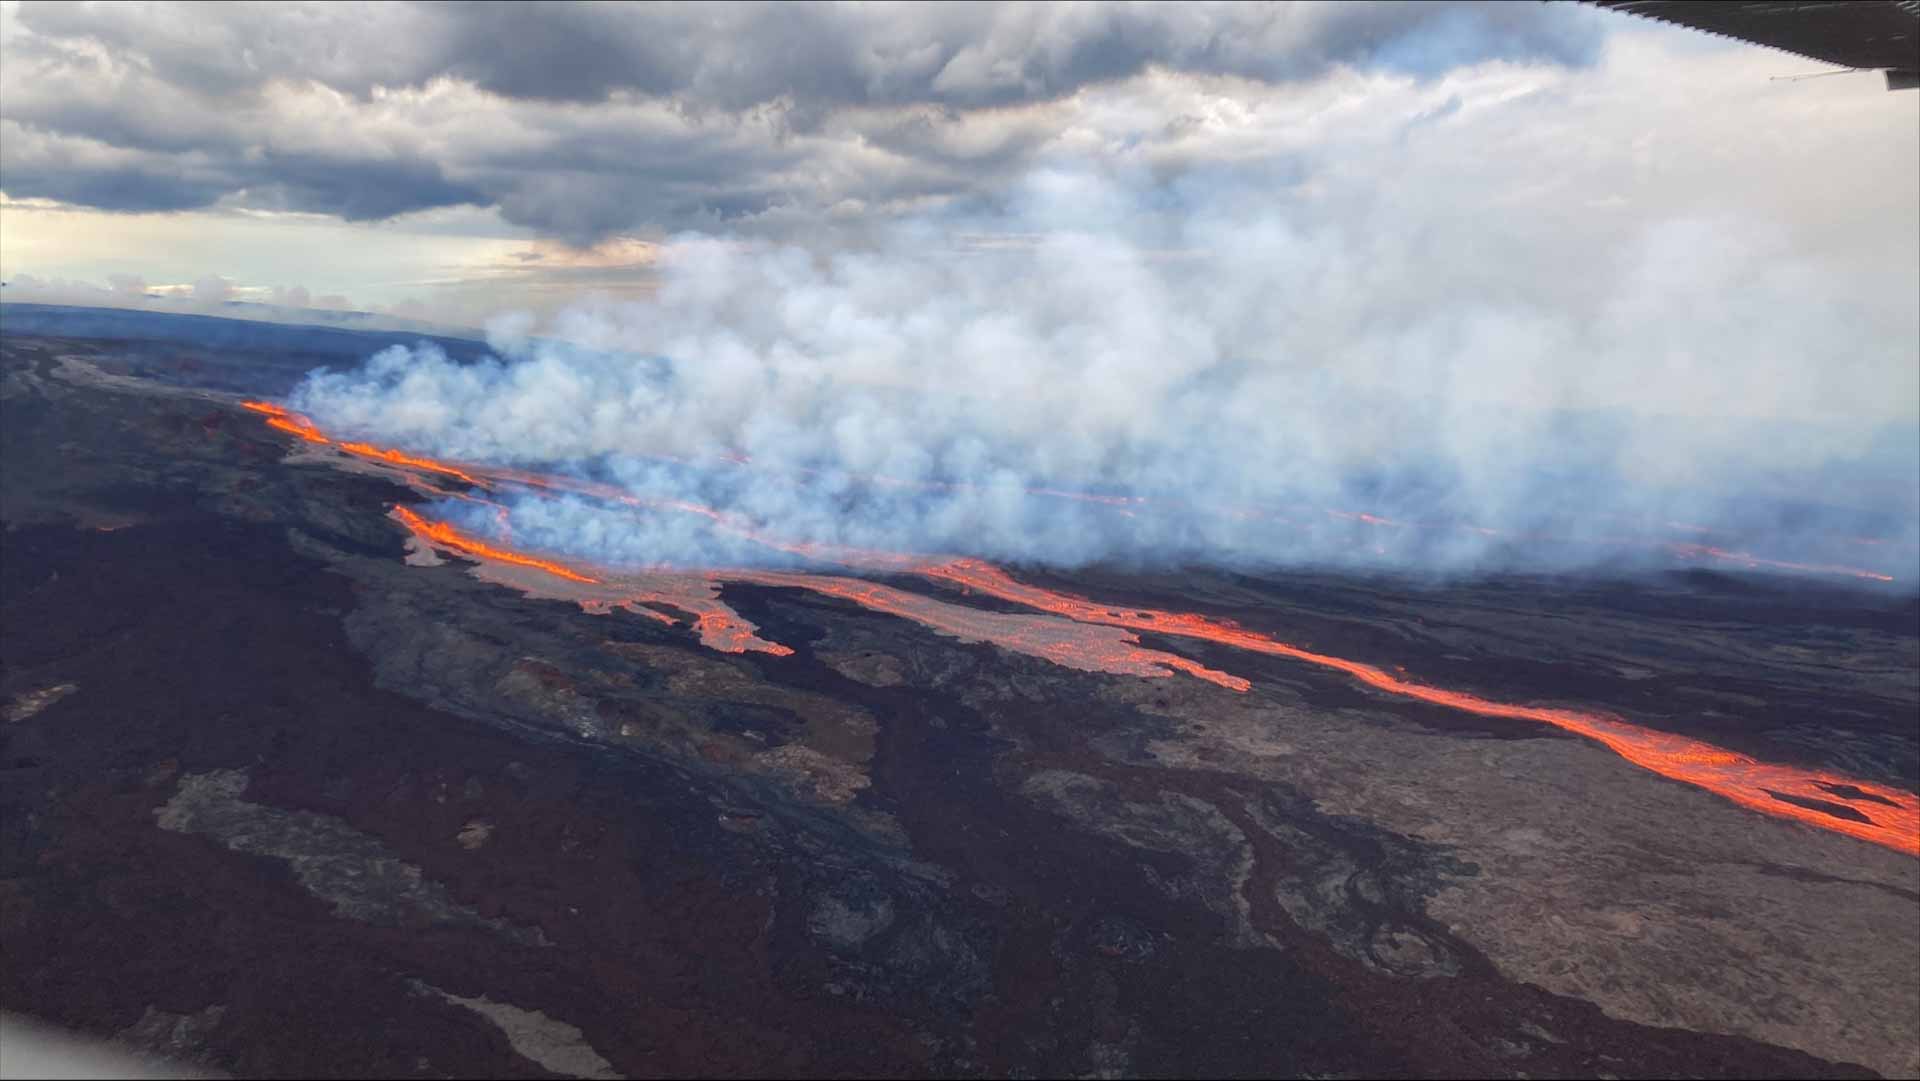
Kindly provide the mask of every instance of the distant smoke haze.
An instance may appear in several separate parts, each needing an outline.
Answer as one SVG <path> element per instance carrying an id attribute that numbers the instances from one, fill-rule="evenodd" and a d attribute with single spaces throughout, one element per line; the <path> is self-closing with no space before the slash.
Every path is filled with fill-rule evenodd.
<path id="1" fill-rule="evenodd" d="M 1424 573 L 1672 558 L 1620 540 L 1689 539 L 1786 560 L 1849 563 L 1911 579 L 1920 512 L 1920 441 L 1913 420 L 1920 332 L 1900 274 L 1877 284 L 1834 272 L 1785 232 L 1726 217 L 1652 218 L 1629 230 L 1447 212 L 1448 191 L 1275 196 L 1255 185 L 1167 188 L 1084 170 L 1038 173 L 994 208 L 877 229 L 863 246 L 823 251 L 759 240 L 683 235 L 663 247 L 660 292 L 648 302 L 579 306 L 545 326 L 508 316 L 492 327 L 497 361 L 458 366 L 429 349 L 386 351 L 355 372 L 313 374 L 292 403 L 325 426 L 458 459 L 576 467 L 650 497 L 694 500 L 736 513 L 785 539 L 1071 565 L 1100 561 L 1379 566 Z M 707 530 L 697 518 L 544 500 L 515 509 L 515 541 L 588 558 L 701 565 L 779 558 Z M 1152 502 L 1131 509 L 1034 493 L 1037 488 L 1141 496 Z"/>

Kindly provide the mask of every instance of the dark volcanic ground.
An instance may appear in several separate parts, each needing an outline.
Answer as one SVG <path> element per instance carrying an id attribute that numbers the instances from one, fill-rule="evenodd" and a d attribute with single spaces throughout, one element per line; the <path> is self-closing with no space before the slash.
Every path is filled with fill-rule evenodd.
<path id="1" fill-rule="evenodd" d="M 724 597 L 794 656 L 714 654 L 681 628 L 534 599 L 474 579 L 461 564 L 409 567 L 386 507 L 418 498 L 391 478 L 286 460 L 287 441 L 147 353 L 135 379 L 125 345 L 13 336 L 4 339 L 0 724 L 0 1007 L 245 1076 L 1065 1075 L 1850 1076 L 1920 1072 L 1920 862 L 1884 848 L 1752 812 L 1637 769 L 1581 739 L 1366 693 L 1339 675 L 1170 639 L 1149 644 L 1254 678 L 1254 691 L 1072 671 L 796 590 L 729 586 Z M 1517 580 L 1423 589 L 1352 579 L 1088 574 L 1054 584 L 1118 601 L 1219 612 L 1308 645 L 1494 696 L 1596 707 L 1777 761 L 1807 762 L 1908 790 L 1920 781 L 1920 612 L 1910 594 L 1843 592 L 1764 579 L 1674 578 L 1631 585 Z"/>

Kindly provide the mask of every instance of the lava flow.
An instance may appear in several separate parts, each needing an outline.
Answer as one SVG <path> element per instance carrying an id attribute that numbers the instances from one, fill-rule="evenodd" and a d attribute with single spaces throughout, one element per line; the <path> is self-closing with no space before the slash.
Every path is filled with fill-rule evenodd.
<path id="1" fill-rule="evenodd" d="M 405 507 L 395 506 L 392 512 L 409 530 L 436 545 L 472 556 L 539 570 L 566 580 L 586 584 L 596 584 L 598 579 L 582 575 L 561 564 L 499 548 L 461 533 L 449 525 L 424 519 Z"/>
<path id="2" fill-rule="evenodd" d="M 1739 563 L 1751 569 L 1767 569 L 1791 571 L 1806 574 L 1850 576 L 1866 580 L 1890 583 L 1896 579 L 1889 575 L 1839 565 L 1798 563 L 1764 558 L 1747 553 L 1733 551 L 1709 545 L 1685 543 L 1666 544 L 1668 550 L 1683 558 L 1710 559 Z"/>
<path id="3" fill-rule="evenodd" d="M 909 571 L 923 562 L 920 558 L 891 552 L 812 542 L 787 542 L 760 531 L 743 517 L 689 501 L 636 496 L 612 485 L 565 476 L 534 473 L 522 470 L 499 468 L 486 471 L 489 480 L 500 484 L 580 495 L 629 507 L 690 514 L 707 519 L 713 529 L 744 539 L 771 550 L 818 562 L 839 564 L 866 570 Z"/>
<path id="4" fill-rule="evenodd" d="M 453 466 L 428 458 L 410 455 L 395 449 L 381 448 L 362 442 L 344 442 L 333 439 L 321 431 L 307 418 L 270 403 L 258 401 L 242 401 L 242 407 L 265 416 L 270 427 L 295 435 L 308 442 L 332 447 L 354 456 L 402 467 L 421 470 L 455 478 L 476 487 L 485 485 L 469 473 Z"/>
<path id="5" fill-rule="evenodd" d="M 754 625 L 725 604 L 718 596 L 719 578 L 711 574 L 660 572 L 629 574 L 608 571 L 606 578 L 595 578 L 553 561 L 523 555 L 465 534 L 447 523 L 430 521 L 404 506 L 394 506 L 391 516 L 427 545 L 458 554 L 479 564 L 476 573 L 487 580 L 518 589 L 531 596 L 574 601 L 591 614 L 604 615 L 617 608 L 671 625 L 678 620 L 657 609 L 666 608 L 685 615 L 703 645 L 724 653 L 761 652 L 776 656 L 791 655 L 792 648 L 760 638 Z M 533 570 L 561 580 L 556 584 L 509 573 L 517 569 Z"/>
<path id="6" fill-rule="evenodd" d="M 523 556 L 465 534 L 446 523 L 428 521 L 407 508 L 395 506 L 392 515 L 425 543 L 463 555 L 480 564 L 489 579 L 541 597 L 572 600 L 590 613 L 604 615 L 617 608 L 666 623 L 676 622 L 657 607 L 690 615 L 692 628 L 703 644 L 724 653 L 761 652 L 776 656 L 792 655 L 792 648 L 760 638 L 755 627 L 718 598 L 718 587 L 728 582 L 803 589 L 916 622 L 939 633 L 965 641 L 984 642 L 1078 670 L 1162 678 L 1179 671 L 1239 692 L 1250 689 L 1249 680 L 1209 668 L 1178 655 L 1141 646 L 1137 636 L 1121 628 L 1092 626 L 1050 616 L 986 612 L 861 579 L 786 572 L 731 570 L 699 572 L 604 570 L 602 578 L 590 577 L 556 562 Z M 504 576 L 489 563 L 535 569 L 587 588 L 559 587 Z"/>
<path id="7" fill-rule="evenodd" d="M 805 589 L 909 619 L 958 638 L 987 642 L 1082 670 L 1160 676 L 1179 670 L 1238 692 L 1249 689 L 1249 682 L 1175 655 L 1141 647 L 1137 637 L 1061 632 L 1059 620 L 1192 639 L 1335 670 L 1382 692 L 1473 714 L 1545 724 L 1599 743 L 1629 762 L 1662 776 L 1702 788 L 1743 806 L 1920 856 L 1920 799 L 1909 793 L 1816 770 L 1766 763 L 1690 738 L 1636 726 L 1606 715 L 1569 709 L 1507 703 L 1414 682 L 1368 664 L 1310 651 L 1202 614 L 1108 607 L 1086 598 L 1021 582 L 989 563 L 969 558 L 928 564 L 897 555 L 779 543 L 711 508 L 676 502 L 653 503 L 601 485 L 499 470 L 498 477 L 532 487 L 571 490 L 638 506 L 701 514 L 721 527 L 781 550 L 912 573 L 1058 617 L 1046 620 L 973 610 L 858 579 L 791 573 L 732 571 L 701 575 L 644 573 L 625 576 L 575 600 L 598 612 L 616 605 L 660 619 L 662 615 L 641 607 L 654 602 L 693 614 L 697 633 L 710 646 L 736 653 L 748 648 L 781 655 L 792 650 L 754 637 L 752 627 L 717 599 L 717 583 L 728 580 Z M 602 581 L 555 562 L 503 549 L 396 506 L 393 516 L 428 543 L 481 560 L 536 570 L 577 585 L 601 587 Z M 313 442 L 347 449 L 298 416 L 266 403 L 245 403 L 275 427 Z M 356 444 L 358 456 L 469 478 L 469 474 L 439 463 Z M 685 581 L 666 591 L 653 584 L 669 578 Z"/>
<path id="8" fill-rule="evenodd" d="M 1412 682 L 1367 664 L 1302 649 L 1227 622 L 1196 615 L 1143 609 L 1113 609 L 1085 598 L 1019 582 L 995 566 L 976 560 L 958 560 L 922 569 L 921 574 L 980 593 L 1080 621 L 1203 640 L 1247 651 L 1282 657 L 1342 672 L 1374 689 L 1478 715 L 1543 723 L 1597 741 L 1628 761 L 1670 779 L 1696 785 L 1751 809 L 1797 820 L 1920 856 L 1920 799 L 1913 794 L 1815 770 L 1765 763 L 1689 738 L 1632 725 L 1606 715 L 1566 709 L 1505 703 Z M 1872 804 L 1871 812 L 1848 803 L 1849 817 L 1839 817 L 1795 800 L 1833 805 L 1830 797 L 1839 790 L 1857 791 Z"/>
<path id="9" fill-rule="evenodd" d="M 718 576 L 727 581 L 802 589 L 851 602 L 868 609 L 917 622 L 941 634 L 965 641 L 988 642 L 1008 651 L 1038 657 L 1076 670 L 1163 678 L 1179 671 L 1241 693 L 1252 687 L 1247 679 L 1209 668 L 1187 658 L 1141 646 L 1137 636 L 1121 628 L 1093 627 L 1048 617 L 992 612 L 954 604 L 861 579 L 782 572 L 728 571 Z"/>
<path id="10" fill-rule="evenodd" d="M 717 528 L 774 549 L 808 558 L 865 567 L 903 567 L 914 560 L 893 553 L 781 541 L 765 536 L 735 517 L 702 505 L 677 500 L 640 498 L 608 484 L 500 467 L 459 468 L 440 461 L 366 443 L 334 440 L 303 416 L 271 402 L 243 400 L 242 407 L 266 416 L 269 426 L 315 444 L 328 446 L 360 458 L 452 477 L 477 488 L 504 484 L 574 493 L 632 506 L 679 511 L 707 517 Z M 1892 583 L 1891 575 L 1843 565 L 1787 562 L 1700 543 L 1664 543 L 1644 539 L 1617 538 L 1606 542 L 1629 547 L 1652 546 L 1685 560 L 1730 562 L 1756 570 L 1762 569 Z M 1129 518 L 1151 504 L 1171 513 L 1192 513 L 1203 509 L 1180 502 L 1043 487 L 1024 488 L 1027 495 L 1101 505 Z M 1368 513 L 1328 509 L 1323 512 L 1333 518 L 1385 529 L 1458 529 L 1490 537 L 1506 536 L 1499 530 L 1462 523 L 1443 525 L 1405 522 Z M 941 491 L 973 490 L 975 486 L 962 482 L 912 481 L 870 474 L 861 479 L 876 486 Z M 1205 509 L 1210 513 L 1302 525 L 1301 520 L 1271 511 L 1216 507 Z M 737 465 L 777 471 L 780 467 L 761 465 L 741 455 L 722 455 L 723 459 Z M 801 467 L 785 467 L 785 473 L 813 477 L 819 471 Z M 1711 532 L 1704 527 L 1670 523 L 1673 528 L 1697 534 Z M 685 462 L 672 456 L 657 455 L 665 460 Z M 1879 543 L 1869 539 L 1849 538 L 1864 543 Z M 1541 535 L 1537 540 L 1565 540 Z"/>
<path id="11" fill-rule="evenodd" d="M 658 573 L 608 581 L 610 589 L 605 596 L 576 598 L 584 610 L 594 614 L 607 614 L 615 607 L 668 624 L 679 622 L 656 608 L 667 608 L 690 617 L 690 628 L 705 647 L 727 653 L 759 652 L 775 656 L 788 656 L 794 652 L 791 647 L 759 637 L 758 628 L 719 598 L 720 579 L 714 575 Z"/>

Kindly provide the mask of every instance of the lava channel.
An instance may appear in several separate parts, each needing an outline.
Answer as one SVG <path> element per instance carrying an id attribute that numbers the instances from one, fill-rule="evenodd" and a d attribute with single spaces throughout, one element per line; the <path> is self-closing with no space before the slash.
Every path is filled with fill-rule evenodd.
<path id="1" fill-rule="evenodd" d="M 786 572 L 720 570 L 703 572 L 594 570 L 598 578 L 557 562 L 521 555 L 396 505 L 392 516 L 424 543 L 474 561 L 482 578 L 536 597 L 571 600 L 595 615 L 619 609 L 669 624 L 678 622 L 660 609 L 686 614 L 703 645 L 724 652 L 761 652 L 778 656 L 791 655 L 792 648 L 760 638 L 754 625 L 718 598 L 719 587 L 727 582 L 807 590 L 920 624 L 961 641 L 990 643 L 1007 650 L 1083 671 L 1165 678 L 1179 671 L 1236 691 L 1249 690 L 1251 682 L 1177 655 L 1140 646 L 1137 635 L 1123 628 L 1090 625 L 1048 615 L 987 612 L 861 579 Z M 526 568 L 562 579 L 557 583 L 518 573 Z"/>
<path id="2" fill-rule="evenodd" d="M 560 563 L 523 555 L 463 534 L 448 524 L 426 520 L 408 508 L 397 506 L 392 509 L 395 517 L 418 536 L 438 547 L 468 556 L 538 570 L 562 579 L 583 584 L 595 584 L 600 580 L 577 573 Z"/>
<path id="3" fill-rule="evenodd" d="M 318 445 L 329 446 L 353 456 L 406 469 L 420 470 L 454 478 L 476 487 L 486 487 L 484 483 L 467 471 L 434 459 L 408 454 L 395 449 L 377 447 L 363 442 L 341 442 L 327 435 L 305 417 L 268 402 L 250 400 L 241 402 L 243 408 L 264 415 L 269 426 Z"/>
<path id="4" fill-rule="evenodd" d="M 391 515 L 425 545 L 456 554 L 476 564 L 475 574 L 492 583 L 516 589 L 529 596 L 573 601 L 590 614 L 606 615 L 616 608 L 667 624 L 680 622 L 661 608 L 683 614 L 704 646 L 726 653 L 761 652 L 776 656 L 791 655 L 790 647 L 758 637 L 757 627 L 718 598 L 720 580 L 712 574 L 663 572 L 635 574 L 604 570 L 597 578 L 554 561 L 527 556 L 468 535 L 446 523 L 427 520 L 408 508 L 395 506 Z"/>
<path id="5" fill-rule="evenodd" d="M 1341 672 L 1379 691 L 1479 715 L 1542 723 L 1598 742 L 1629 762 L 1667 778 L 1698 786 L 1750 809 L 1839 832 L 1920 857 L 1920 799 L 1913 794 L 1812 769 L 1766 763 L 1691 738 L 1637 726 L 1603 714 L 1561 708 L 1511 704 L 1413 682 L 1364 663 L 1302 649 L 1227 622 L 1198 615 L 1147 609 L 1115 609 L 1085 598 L 1019 582 L 999 568 L 982 561 L 965 559 L 922 568 L 920 574 L 969 590 L 1075 620 L 1202 640 L 1241 650 L 1294 660 Z M 1792 801 L 1792 796 L 1816 800 L 1841 788 L 1860 793 L 1873 807 L 1855 807 L 1859 818 L 1841 817 Z"/>
<path id="6" fill-rule="evenodd" d="M 1413 682 L 1362 662 L 1314 652 L 1200 614 L 1111 608 L 1086 598 L 1020 582 L 992 564 L 971 559 L 919 564 L 897 555 L 783 544 L 753 532 L 717 510 L 675 501 L 658 508 L 699 514 L 772 547 L 857 565 L 866 560 L 893 570 L 909 567 L 919 575 L 1075 622 L 1192 639 L 1336 670 L 1378 691 L 1478 715 L 1542 723 L 1599 743 L 1632 764 L 1673 780 L 1697 786 L 1749 809 L 1834 831 L 1920 857 L 1920 799 L 1913 794 L 1817 770 L 1766 763 L 1691 738 L 1637 726 L 1603 714 L 1562 708 L 1515 704 Z M 808 589 L 917 621 L 958 638 L 986 641 L 1081 670 L 1163 675 L 1176 669 L 1239 692 L 1250 683 L 1183 658 L 1139 647 L 1137 636 L 1119 640 L 1055 635 L 1039 640 L 970 611 L 862 580 L 764 572 L 733 572 L 734 579 Z M 393 515 L 424 541 L 485 563 L 538 571 L 574 585 L 596 587 L 592 595 L 573 598 L 592 610 L 607 611 L 616 606 L 662 618 L 646 606 L 658 604 L 690 613 L 703 641 L 721 650 L 790 653 L 790 648 L 753 637 L 752 626 L 717 599 L 717 585 L 728 572 L 676 576 L 702 585 L 662 590 L 650 585 L 662 576 L 641 574 L 621 583 L 607 583 L 560 564 L 489 544 L 396 506 Z M 267 416 L 269 424 L 315 443 L 343 447 L 305 419 L 267 403 L 249 402 L 246 407 Z M 515 472 L 511 479 L 528 486 L 578 491 L 641 506 L 656 505 L 603 486 Z M 1818 807 L 1837 789 L 1860 793 L 1870 807 L 1847 806 L 1859 814 L 1839 817 Z M 471 475 L 425 459 L 436 472 Z M 406 468 L 412 464 L 380 454 L 374 459 Z"/>

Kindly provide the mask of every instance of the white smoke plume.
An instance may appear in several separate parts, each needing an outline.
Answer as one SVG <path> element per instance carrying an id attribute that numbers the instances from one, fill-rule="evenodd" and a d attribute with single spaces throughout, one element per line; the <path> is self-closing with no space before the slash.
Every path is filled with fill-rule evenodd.
<path id="1" fill-rule="evenodd" d="M 1881 381 L 1843 382 L 1915 363 L 1898 304 L 1788 257 L 1752 222 L 1664 221 L 1552 267 L 1555 238 L 1388 209 L 1305 220 L 1243 191 L 1215 190 L 1176 215 L 1142 213 L 1149 193 L 1084 173 L 1046 173 L 988 218 L 902 224 L 859 248 L 826 253 L 761 241 L 684 236 L 667 245 L 659 294 L 645 303 L 578 307 L 538 337 L 524 318 L 495 325 L 496 361 L 457 365 L 430 348 L 385 351 L 356 372 L 314 373 L 292 403 L 327 427 L 461 460 L 578 468 L 646 497 L 711 504 L 783 539 L 1071 565 L 1092 561 L 1365 564 L 1428 572 L 1673 556 L 1649 540 L 1694 541 L 1780 559 L 1896 567 L 1913 559 L 1920 449 Z M 622 563 L 734 564 L 787 558 L 709 528 L 700 517 L 541 499 L 515 509 L 517 543 Z M 1058 491 L 1145 499 L 1142 504 L 1063 498 Z M 1509 263 L 1493 288 L 1487 252 Z"/>

